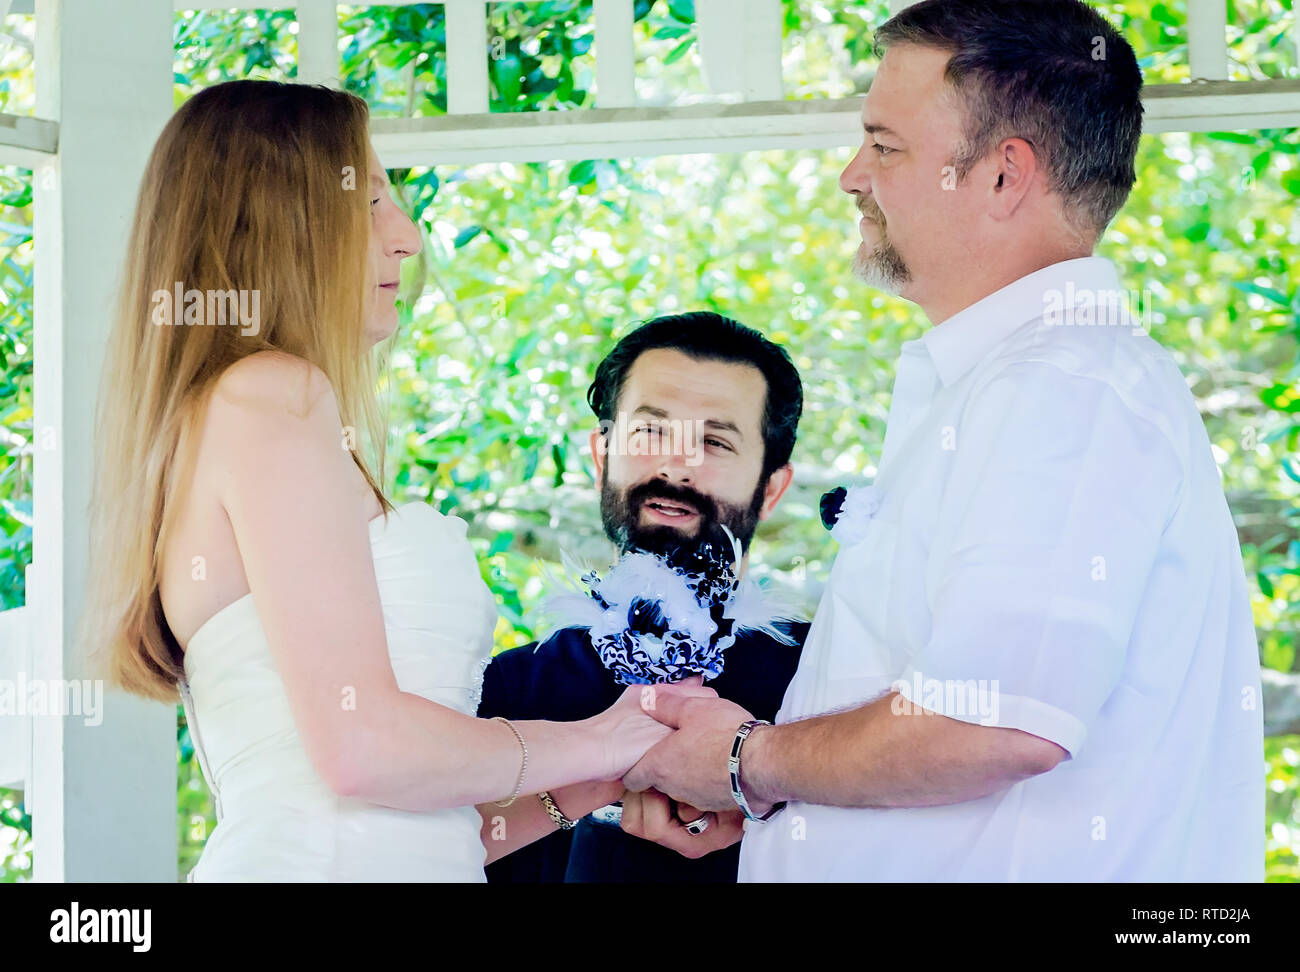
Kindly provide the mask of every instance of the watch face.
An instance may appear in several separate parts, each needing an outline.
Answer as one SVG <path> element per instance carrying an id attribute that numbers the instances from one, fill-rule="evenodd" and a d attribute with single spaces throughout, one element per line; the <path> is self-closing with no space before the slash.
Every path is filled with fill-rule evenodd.
<path id="1" fill-rule="evenodd" d="M 621 802 L 598 808 L 591 812 L 590 816 L 598 822 L 619 825 L 621 822 L 623 808 Z"/>

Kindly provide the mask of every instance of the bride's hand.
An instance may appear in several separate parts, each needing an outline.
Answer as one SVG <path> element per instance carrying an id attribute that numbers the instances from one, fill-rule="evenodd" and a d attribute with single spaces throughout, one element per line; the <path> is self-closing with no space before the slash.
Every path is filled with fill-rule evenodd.
<path id="1" fill-rule="evenodd" d="M 595 781 L 573 784 L 551 791 L 551 796 L 562 813 L 570 819 L 577 819 L 597 808 L 613 804 L 622 800 L 626 791 L 619 779 L 609 781 Z"/>
<path id="2" fill-rule="evenodd" d="M 696 697 L 717 698 L 717 691 L 703 686 L 701 676 L 696 676 L 674 683 L 629 686 L 614 704 L 591 720 L 593 729 L 599 736 L 604 756 L 599 778 L 603 780 L 619 780 L 653 746 L 674 731 L 653 718 L 646 710 L 653 710 L 656 693 L 665 693 Z"/>

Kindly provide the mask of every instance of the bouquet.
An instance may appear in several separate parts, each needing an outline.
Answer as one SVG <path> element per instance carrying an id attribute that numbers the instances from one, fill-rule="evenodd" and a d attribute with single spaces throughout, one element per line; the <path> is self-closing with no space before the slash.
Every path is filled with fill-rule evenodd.
<path id="1" fill-rule="evenodd" d="M 687 540 L 662 555 L 632 547 L 601 577 L 596 571 L 585 571 L 580 579 L 587 592 L 558 594 L 547 599 L 544 610 L 561 621 L 559 626 L 588 628 L 592 645 L 620 685 L 674 682 L 697 674 L 709 681 L 723 672 L 725 653 L 741 631 L 761 632 L 787 645 L 795 642 L 780 625 L 797 620 L 752 579 L 739 577 L 743 547 L 727 527 L 718 524 L 698 540 Z"/>

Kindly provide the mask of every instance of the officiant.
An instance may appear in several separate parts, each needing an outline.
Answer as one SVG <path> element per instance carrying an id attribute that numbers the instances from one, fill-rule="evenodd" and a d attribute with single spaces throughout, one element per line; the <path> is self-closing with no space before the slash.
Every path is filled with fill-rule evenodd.
<path id="1" fill-rule="evenodd" d="M 709 311 L 655 318 L 625 335 L 598 367 L 586 397 L 600 425 L 590 438 L 604 530 L 623 558 L 633 550 L 668 556 L 727 528 L 743 547 L 742 576 L 757 523 L 768 517 L 792 481 L 790 458 L 802 409 L 802 380 L 786 352 L 754 329 Z M 735 883 L 739 861 L 738 844 L 692 859 L 621 830 L 617 804 L 573 822 L 553 800 L 556 832 L 486 867 L 489 882 L 652 882 Z M 587 627 L 564 626 L 540 642 L 498 654 L 486 670 L 478 716 L 575 721 L 600 713 L 644 673 L 629 671 L 625 654 L 598 650 Z M 777 635 L 742 628 L 720 658 L 722 672 L 705 684 L 761 718 L 773 719 L 796 668 L 809 625 L 798 621 L 782 624 Z"/>

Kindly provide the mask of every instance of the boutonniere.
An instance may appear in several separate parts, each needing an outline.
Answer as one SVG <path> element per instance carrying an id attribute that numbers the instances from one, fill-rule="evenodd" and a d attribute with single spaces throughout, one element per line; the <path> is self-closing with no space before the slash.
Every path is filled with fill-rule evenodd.
<path id="1" fill-rule="evenodd" d="M 874 484 L 854 487 L 837 487 L 822 496 L 820 504 L 821 517 L 823 524 L 841 546 L 851 545 L 865 539 L 870 521 L 878 511 L 880 504 L 879 495 Z"/>

